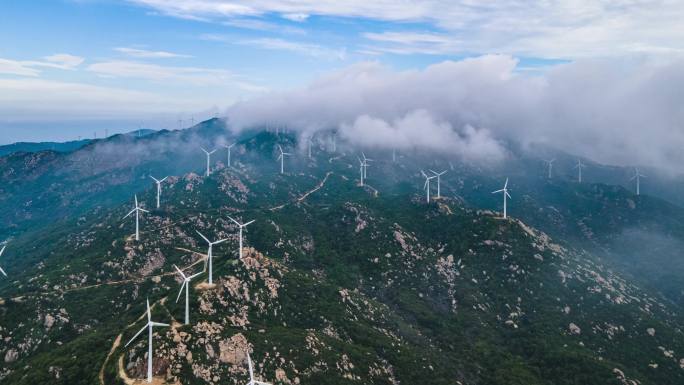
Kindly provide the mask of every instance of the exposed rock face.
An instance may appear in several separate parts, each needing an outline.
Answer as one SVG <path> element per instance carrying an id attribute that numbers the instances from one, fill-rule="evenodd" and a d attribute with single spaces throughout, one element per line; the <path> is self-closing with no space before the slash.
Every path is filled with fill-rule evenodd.
<path id="1" fill-rule="evenodd" d="M 581 334 L 581 330 L 576 324 L 572 323 L 570 323 L 568 328 L 571 333 L 575 335 L 577 335 Z"/>
<path id="2" fill-rule="evenodd" d="M 220 354 L 219 358 L 221 362 L 236 365 L 242 364 L 246 359 L 246 355 L 250 348 L 249 344 L 245 336 L 240 333 L 234 335 L 230 338 L 219 342 L 219 346 Z"/>
<path id="3" fill-rule="evenodd" d="M 4 360 L 6 363 L 10 363 L 15 362 L 18 358 L 18 352 L 14 349 L 9 349 L 5 355 Z"/>

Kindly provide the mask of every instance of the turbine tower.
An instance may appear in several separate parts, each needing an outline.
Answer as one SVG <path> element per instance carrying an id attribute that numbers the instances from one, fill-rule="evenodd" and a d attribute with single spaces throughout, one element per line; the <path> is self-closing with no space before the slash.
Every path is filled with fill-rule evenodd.
<path id="1" fill-rule="evenodd" d="M 308 137 L 307 139 L 308 145 L 308 155 L 309 159 L 312 159 L 312 149 L 313 141 L 312 137 Z"/>
<path id="2" fill-rule="evenodd" d="M 507 186 L 508 182 L 508 178 L 506 178 L 505 184 L 503 189 L 497 190 L 492 192 L 492 195 L 493 194 L 501 192 L 503 193 L 503 218 L 506 219 L 507 217 L 507 198 L 511 198 L 510 194 L 508 192 Z"/>
<path id="3" fill-rule="evenodd" d="M 135 240 L 138 241 L 139 239 L 139 213 L 142 212 L 148 213 L 149 211 L 146 210 L 139 207 L 137 197 L 137 195 L 134 195 L 135 202 L 135 206 L 125 217 L 124 215 L 123 220 L 135 212 L 136 228 L 135 236 Z"/>
<path id="4" fill-rule="evenodd" d="M 0 249 L 0 255 L 1 257 L 6 247 L 6 245 L 3 245 L 2 249 Z M 2 273 L 6 278 L 7 276 L 7 275 L 5 271 L 0 267 L 0 273 Z"/>
<path id="5" fill-rule="evenodd" d="M 243 228 L 254 222 L 255 222 L 255 220 L 242 224 L 240 223 L 236 220 L 229 216 L 228 218 L 236 224 L 239 228 L 239 258 L 242 259 L 243 255 Z"/>
<path id="6" fill-rule="evenodd" d="M 190 323 L 189 312 L 189 289 L 190 281 L 194 278 L 202 274 L 202 272 L 197 273 L 188 277 L 174 264 L 174 267 L 181 276 L 183 280 L 176 302 L 177 303 L 185 288 L 185 323 L 186 325 Z"/>
<path id="7" fill-rule="evenodd" d="M 211 286 L 213 283 L 213 266 L 212 261 L 213 257 L 212 253 L 213 249 L 213 246 L 224 242 L 228 240 L 228 238 L 212 242 L 200 232 L 196 231 L 208 244 L 208 248 L 207 259 L 209 275 L 208 282 Z"/>
<path id="8" fill-rule="evenodd" d="M 369 166 L 368 161 L 373 161 L 373 159 L 367 158 L 363 152 L 362 151 L 363 163 L 364 161 L 363 173 L 364 179 L 367 179 L 367 167 Z"/>
<path id="9" fill-rule="evenodd" d="M 146 312 L 148 321 L 146 325 L 141 328 L 139 332 L 134 336 L 129 341 L 125 346 L 126 347 L 132 342 L 148 327 L 148 349 L 147 378 L 147 382 L 150 383 L 152 382 L 152 372 L 153 354 L 152 341 L 153 331 L 153 327 L 166 327 L 171 326 L 168 324 L 155 322 L 151 320 L 151 313 L 149 304 L 149 300 L 148 298 L 146 303 L 147 307 L 147 311 Z"/>
<path id="10" fill-rule="evenodd" d="M 357 158 L 359 162 L 360 166 L 359 171 L 360 169 L 360 186 L 364 186 L 364 170 L 365 162 L 358 157 Z"/>
<path id="11" fill-rule="evenodd" d="M 227 167 L 231 167 L 231 148 L 237 143 L 233 143 L 229 145 L 223 145 L 227 150 Z"/>
<path id="12" fill-rule="evenodd" d="M 332 152 L 335 153 L 336 151 L 336 136 L 337 134 L 334 130 L 331 137 Z"/>
<path id="13" fill-rule="evenodd" d="M 426 191 L 426 202 L 429 203 L 430 201 L 430 180 L 434 178 L 436 178 L 436 176 L 429 176 L 422 170 L 421 169 L 421 173 L 426 179 L 424 186 L 424 188 Z"/>
<path id="14" fill-rule="evenodd" d="M 211 151 L 210 152 L 205 149 L 201 147 L 202 151 L 204 151 L 205 152 L 207 157 L 206 172 L 205 176 L 209 176 L 210 174 L 210 156 L 217 150 L 215 149 Z"/>
<path id="15" fill-rule="evenodd" d="M 272 384 L 265 382 L 259 381 L 254 379 L 253 368 L 252 362 L 248 351 L 247 353 L 248 367 L 249 371 L 250 379 L 249 383 L 246 385 L 272 385 Z"/>
<path id="16" fill-rule="evenodd" d="M 640 195 L 640 178 L 646 177 L 646 176 L 640 173 L 638 168 L 635 168 L 635 175 L 629 180 L 636 180 L 636 195 Z"/>
<path id="17" fill-rule="evenodd" d="M 150 176 L 155 182 L 157 186 L 156 206 L 157 209 L 159 209 L 160 207 L 161 184 L 162 182 L 168 178 L 168 176 L 163 178 L 160 180 L 157 179 L 151 176 Z"/>
<path id="18" fill-rule="evenodd" d="M 440 185 L 441 175 L 445 174 L 448 171 L 446 170 L 445 170 L 439 173 L 432 170 L 428 170 L 431 172 L 437 177 L 437 197 L 438 199 L 441 198 Z"/>
<path id="19" fill-rule="evenodd" d="M 581 183 L 582 183 L 582 168 L 587 166 L 582 163 L 580 159 L 579 160 L 578 158 L 577 163 L 574 168 L 578 169 L 578 182 Z"/>
<path id="20" fill-rule="evenodd" d="M 556 159 L 552 159 L 548 160 L 544 160 L 548 167 L 548 178 L 551 179 L 552 177 L 552 169 L 553 163 L 555 160 Z"/>
<path id="21" fill-rule="evenodd" d="M 280 173 L 283 174 L 284 172 L 284 157 L 286 156 L 293 155 L 290 153 L 285 153 L 280 145 L 278 145 L 278 148 L 280 153 L 277 159 L 278 160 L 280 160 Z"/>

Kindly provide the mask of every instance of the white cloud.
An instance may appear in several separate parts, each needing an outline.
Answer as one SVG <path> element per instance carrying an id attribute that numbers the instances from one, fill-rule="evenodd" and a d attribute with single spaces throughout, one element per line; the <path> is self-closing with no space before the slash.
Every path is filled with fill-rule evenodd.
<path id="1" fill-rule="evenodd" d="M 239 40 L 235 42 L 238 44 L 252 46 L 270 50 L 280 50 L 294 52 L 303 55 L 318 58 L 322 58 L 336 60 L 344 60 L 346 57 L 346 49 L 330 49 L 319 45 L 286 40 L 277 38 L 255 38 L 257 39 Z"/>
<path id="2" fill-rule="evenodd" d="M 113 49 L 116 51 L 122 53 L 128 56 L 139 58 L 188 58 L 193 57 L 190 55 L 180 54 L 164 51 L 153 51 L 149 50 L 126 47 L 118 47 Z"/>
<path id="3" fill-rule="evenodd" d="M 352 140 L 382 147 L 402 147 L 410 143 L 438 150 L 453 149 L 453 153 L 469 157 L 496 153 L 500 140 L 515 140 L 523 143 L 540 142 L 603 162 L 627 165 L 641 164 L 676 171 L 684 161 L 684 129 L 684 111 L 681 107 L 681 91 L 684 87 L 684 59 L 583 60 L 556 66 L 540 74 L 529 75 L 518 71 L 516 59 L 503 55 L 489 55 L 455 62 L 449 61 L 432 65 L 423 70 L 393 71 L 374 62 L 360 63 L 329 74 L 300 89 L 275 93 L 236 104 L 226 112 L 236 129 L 271 122 L 279 122 L 307 133 L 317 130 L 339 127 L 341 135 Z"/>
<path id="4" fill-rule="evenodd" d="M 503 2 L 474 2 L 470 0 L 425 0 L 408 3 L 389 0 L 349 0 L 345 1 L 323 0 L 274 1 L 270 0 L 129 0 L 136 3 L 170 15 L 182 15 L 207 19 L 227 19 L 243 16 L 257 17 L 274 13 L 286 17 L 290 15 L 316 15 L 377 20 L 397 23 L 392 33 L 415 34 L 412 30 L 397 31 L 396 28 L 406 28 L 405 22 L 417 22 L 430 24 L 436 30 L 442 31 L 448 41 L 426 50 L 425 41 L 418 41 L 414 44 L 394 42 L 386 46 L 377 41 L 379 51 L 406 53 L 452 53 L 455 47 L 463 52 L 480 53 L 503 53 L 548 58 L 580 58 L 640 52 L 681 52 L 684 48 L 684 2 L 675 0 L 621 0 L 607 1 L 585 0 L 560 0 L 540 1 L 530 0 Z"/>
<path id="5" fill-rule="evenodd" d="M 52 68 L 66 70 L 72 70 L 79 66 L 84 60 L 82 57 L 66 54 L 54 54 L 43 58 L 43 61 L 22 61 L 0 58 L 0 74 L 35 77 L 40 75 L 41 71 L 34 67 Z"/>
<path id="6" fill-rule="evenodd" d="M 309 15 L 305 13 L 286 13 L 281 16 L 285 19 L 296 22 L 302 22 L 306 21 L 309 17 Z"/>
<path id="7" fill-rule="evenodd" d="M 40 71 L 33 68 L 20 61 L 5 59 L 0 58 L 0 74 L 11 75 L 25 76 L 29 76 L 34 77 L 39 75 Z"/>

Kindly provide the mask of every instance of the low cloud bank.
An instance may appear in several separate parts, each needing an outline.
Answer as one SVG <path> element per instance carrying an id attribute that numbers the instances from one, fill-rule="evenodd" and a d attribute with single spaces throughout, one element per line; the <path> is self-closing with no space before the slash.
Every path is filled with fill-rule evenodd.
<path id="1" fill-rule="evenodd" d="M 640 58 L 581 61 L 559 65 L 542 72 L 521 69 L 516 58 L 504 55 L 487 55 L 481 57 L 435 64 L 421 70 L 395 71 L 374 62 L 363 62 L 318 78 L 306 87 L 267 95 L 233 105 L 227 112 L 232 128 L 238 130 L 264 124 L 281 124 L 306 136 L 323 129 L 337 129 L 340 136 L 354 144 L 390 148 L 422 147 L 475 160 L 498 160 L 506 156 L 503 141 L 514 140 L 523 144 L 542 143 L 605 163 L 624 165 L 640 164 L 675 171 L 684 160 L 684 107 L 684 59 Z"/>

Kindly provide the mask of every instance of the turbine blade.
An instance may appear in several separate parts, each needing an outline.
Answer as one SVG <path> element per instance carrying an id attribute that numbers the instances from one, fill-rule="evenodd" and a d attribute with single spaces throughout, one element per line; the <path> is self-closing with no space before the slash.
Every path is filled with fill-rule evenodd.
<path id="1" fill-rule="evenodd" d="M 187 279 L 190 280 L 202 274 L 203 274 L 203 272 L 199 272 L 195 274 L 188 277 Z"/>
<path id="2" fill-rule="evenodd" d="M 230 238 L 225 238 L 227 239 L 222 239 L 214 242 L 211 244 L 216 245 L 222 243 L 228 240 Z"/>
<path id="3" fill-rule="evenodd" d="M 428 171 L 429 171 L 436 175 L 437 173 L 438 175 L 438 173 L 431 169 L 428 169 Z"/>
<path id="4" fill-rule="evenodd" d="M 125 346 L 126 347 L 132 342 L 148 327 L 149 323 L 148 323 L 141 328 L 139 332 L 134 335 L 128 342 Z"/>
<path id="5" fill-rule="evenodd" d="M 245 227 L 250 224 L 256 221 L 254 220 L 252 220 L 242 225 L 244 227 Z"/>
<path id="6" fill-rule="evenodd" d="M 260 385 L 273 385 L 270 383 L 264 382 L 255 380 L 254 383 Z"/>
<path id="7" fill-rule="evenodd" d="M 135 209 L 132 210 L 126 215 L 121 219 L 124 219 L 126 218 L 135 212 L 137 210 Z"/>
<path id="8" fill-rule="evenodd" d="M 426 178 L 428 178 L 424 171 L 422 170 L 421 169 L 421 174 Z"/>
<path id="9" fill-rule="evenodd" d="M 494 191 L 493 190 L 492 194 L 497 193 L 504 191 L 505 190 L 502 189 Z"/>
<path id="10" fill-rule="evenodd" d="M 146 302 L 147 310 L 147 314 L 148 322 L 151 322 L 151 312 L 149 303 L 149 299 L 147 297 Z"/>
<path id="11" fill-rule="evenodd" d="M 138 208 L 138 210 L 146 213 L 149 213 L 149 211 L 141 208 Z"/>
<path id="12" fill-rule="evenodd" d="M 167 176 L 163 178 L 159 181 L 160 183 L 164 181 L 169 177 Z"/>
<path id="13" fill-rule="evenodd" d="M 152 176 L 149 177 L 151 178 L 157 183 L 158 183 L 161 182 Z"/>
<path id="14" fill-rule="evenodd" d="M 151 325 L 154 326 L 165 327 L 169 327 L 170 325 L 165 323 L 151 322 Z"/>
<path id="15" fill-rule="evenodd" d="M 0 267 L 0 273 L 2 273 L 6 278 L 7 276 L 7 275 L 5 271 Z"/>
<path id="16" fill-rule="evenodd" d="M 203 152 L 208 153 L 208 151 L 202 147 L 200 147 L 202 151 L 205 151 Z"/>
<path id="17" fill-rule="evenodd" d="M 3 245 L 2 249 L 0 249 L 0 255 L 1 257 L 6 247 L 6 245 Z"/>
<path id="18" fill-rule="evenodd" d="M 180 298 L 181 295 L 185 286 L 186 286 L 187 281 L 184 281 L 180 288 L 176 301 L 176 304 Z"/>
<path id="19" fill-rule="evenodd" d="M 185 274 L 174 264 L 173 266 L 184 279 L 186 278 Z"/>
<path id="20" fill-rule="evenodd" d="M 207 243 L 211 243 L 203 234 L 196 230 L 196 231 Z"/>
<path id="21" fill-rule="evenodd" d="M 504 184 L 504 189 L 508 188 L 507 187 L 508 182 L 508 178 L 506 178 L 505 185 Z"/>
<path id="22" fill-rule="evenodd" d="M 508 195 L 508 198 L 512 199 L 511 195 L 507 192 L 509 191 L 506 191 L 505 193 L 507 197 Z"/>
<path id="23" fill-rule="evenodd" d="M 236 224 L 236 225 L 241 226 L 241 224 L 233 218 L 229 216 L 227 217 Z"/>

